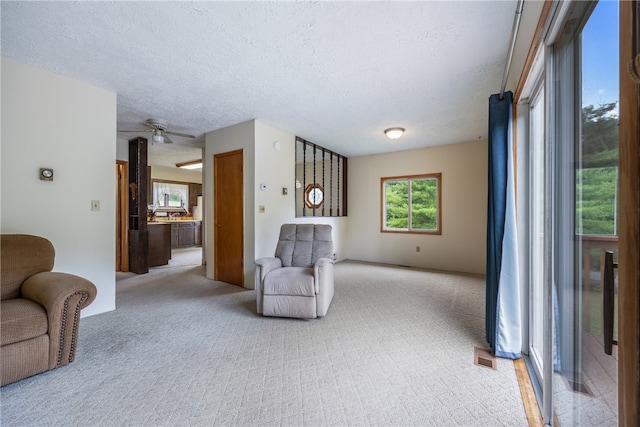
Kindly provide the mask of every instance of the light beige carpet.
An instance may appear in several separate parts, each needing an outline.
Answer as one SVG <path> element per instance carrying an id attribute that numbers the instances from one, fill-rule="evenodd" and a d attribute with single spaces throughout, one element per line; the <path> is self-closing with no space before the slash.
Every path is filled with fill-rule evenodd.
<path id="1" fill-rule="evenodd" d="M 255 292 L 204 279 L 203 266 L 155 269 L 146 275 L 127 277 L 118 282 L 117 310 L 82 319 L 78 352 L 75 363 L 2 388 L 2 425 L 155 426 L 210 425 L 233 426 L 451 426 L 527 426 L 513 363 L 498 359 L 497 371 L 473 364 L 474 347 L 486 347 L 484 336 L 484 278 L 347 261 L 336 264 L 336 294 L 327 317 L 310 321 L 260 317 L 255 312 Z"/>

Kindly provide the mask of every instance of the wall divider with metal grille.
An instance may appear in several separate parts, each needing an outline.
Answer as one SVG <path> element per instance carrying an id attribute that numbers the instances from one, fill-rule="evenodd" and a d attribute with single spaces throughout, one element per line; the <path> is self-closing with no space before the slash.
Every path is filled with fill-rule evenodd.
<path id="1" fill-rule="evenodd" d="M 347 158 L 337 153 L 296 136 L 296 217 L 332 217 L 347 216 Z"/>

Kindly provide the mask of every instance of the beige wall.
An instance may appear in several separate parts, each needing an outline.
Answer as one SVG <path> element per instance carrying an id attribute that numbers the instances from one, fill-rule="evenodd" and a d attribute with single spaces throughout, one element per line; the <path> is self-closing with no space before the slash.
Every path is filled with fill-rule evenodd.
<path id="1" fill-rule="evenodd" d="M 205 212 L 203 219 L 205 230 L 205 258 L 207 262 L 207 277 L 213 278 L 213 176 L 213 155 L 240 149 L 244 149 L 245 173 L 245 203 L 244 210 L 245 236 L 244 240 L 245 288 L 254 288 L 254 259 L 274 255 L 281 223 L 316 223 L 331 224 L 333 228 L 334 249 L 339 259 L 344 259 L 346 254 L 345 245 L 348 221 L 347 217 L 337 218 L 295 218 L 295 136 L 258 120 L 249 121 L 207 133 L 204 158 L 205 162 L 203 185 Z M 282 195 L 282 187 L 287 187 L 288 195 Z M 260 184 L 266 184 L 266 190 L 260 190 Z M 261 205 L 265 207 L 264 213 L 258 212 Z M 274 142 L 279 142 L 279 149 L 274 148 Z"/>
<path id="2" fill-rule="evenodd" d="M 173 181 L 202 184 L 202 170 L 188 170 L 175 167 L 157 166 L 151 165 L 151 179 L 155 179 Z"/>
<path id="3" fill-rule="evenodd" d="M 56 253 L 54 270 L 77 274 L 93 282 L 98 288 L 97 299 L 81 313 L 85 316 L 115 309 L 115 282 L 116 94 L 3 57 L 1 75 L 2 130 L 1 136 L 1 233 L 22 233 L 39 235 L 49 239 L 54 244 Z M 50 167 L 54 169 L 54 180 L 50 182 L 39 180 L 39 167 Z M 91 211 L 91 200 L 100 200 L 100 211 Z"/>
<path id="4" fill-rule="evenodd" d="M 486 203 L 487 183 L 487 142 L 481 141 L 387 154 L 349 158 L 349 217 L 333 218 L 295 217 L 295 136 L 257 120 L 253 120 L 208 133 L 206 137 L 204 186 L 205 212 L 213 212 L 212 161 L 214 154 L 243 148 L 245 152 L 245 287 L 253 288 L 254 259 L 273 255 L 281 224 L 289 222 L 304 223 L 326 223 L 332 225 L 335 251 L 339 260 L 351 259 L 482 274 L 485 270 Z M 443 232 L 441 236 L 380 233 L 380 177 L 442 172 L 442 211 Z M 213 249 L 212 214 L 205 214 L 207 275 L 213 277 Z M 288 195 L 282 195 L 282 187 L 287 187 Z M 266 208 L 264 213 L 259 212 L 260 204 Z M 260 184 L 266 184 L 266 190 L 260 190 Z M 422 247 L 419 253 L 415 251 L 416 246 Z M 273 147 L 277 140 L 279 149 Z"/>
<path id="5" fill-rule="evenodd" d="M 352 259 L 481 274 L 485 274 L 487 187 L 487 141 L 471 142 L 386 154 L 349 158 L 348 199 L 350 223 L 348 232 L 347 257 Z M 433 173 L 442 172 L 442 235 L 380 233 L 380 177 Z M 416 246 L 420 246 L 420 252 L 416 252 Z"/>

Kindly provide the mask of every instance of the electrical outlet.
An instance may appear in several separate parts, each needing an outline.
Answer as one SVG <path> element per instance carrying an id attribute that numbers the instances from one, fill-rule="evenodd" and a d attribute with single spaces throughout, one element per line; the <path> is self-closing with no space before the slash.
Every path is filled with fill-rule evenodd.
<path id="1" fill-rule="evenodd" d="M 420 246 L 416 246 L 416 252 L 420 252 Z"/>

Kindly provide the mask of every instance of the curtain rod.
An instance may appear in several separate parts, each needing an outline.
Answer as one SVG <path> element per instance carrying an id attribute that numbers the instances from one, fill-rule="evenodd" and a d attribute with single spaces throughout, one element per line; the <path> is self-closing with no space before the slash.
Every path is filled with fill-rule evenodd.
<path id="1" fill-rule="evenodd" d="M 504 94 L 506 86 L 514 49 L 520 23 L 524 0 L 518 0 L 511 35 L 510 45 L 503 75 L 502 83 L 500 92 L 498 100 L 504 99 Z"/>

